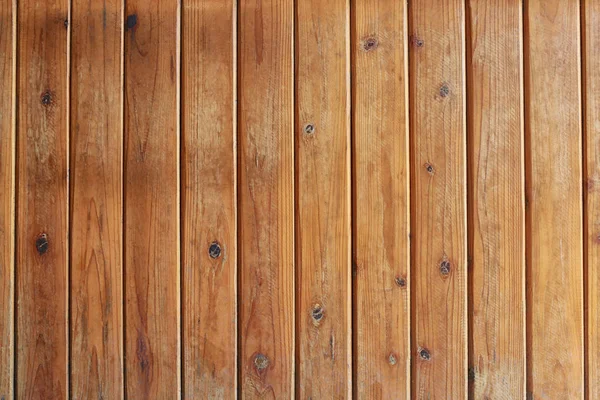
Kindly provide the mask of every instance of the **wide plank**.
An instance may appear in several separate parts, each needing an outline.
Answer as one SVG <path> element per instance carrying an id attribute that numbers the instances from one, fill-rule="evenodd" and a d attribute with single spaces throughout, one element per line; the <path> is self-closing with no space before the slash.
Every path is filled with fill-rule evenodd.
<path id="1" fill-rule="evenodd" d="M 580 37 L 580 3 L 573 0 L 531 0 L 526 2 L 524 21 L 525 44 L 526 142 L 527 249 L 528 375 L 527 381 L 528 391 L 535 399 L 549 397 L 571 399 L 582 398 L 584 393 L 583 352 L 582 165 Z"/>
<path id="2" fill-rule="evenodd" d="M 17 213 L 16 246 L 17 352 L 17 385 L 16 398 L 65 399 L 69 398 L 68 367 L 68 108 L 69 103 L 68 78 L 69 2 L 65 0 L 20 0 L 18 6 L 18 50 L 17 159 Z"/>
<path id="3" fill-rule="evenodd" d="M 408 93 L 408 65 L 407 2 L 391 0 L 360 0 L 353 2 L 352 20 L 353 128 L 353 164 L 354 176 L 353 219 L 354 249 L 355 377 L 356 396 L 360 399 L 410 399 L 410 240 L 409 203 L 410 199 Z"/>
<path id="4" fill-rule="evenodd" d="M 238 4 L 238 92 L 239 176 L 238 180 L 239 244 L 239 340 L 240 394 L 243 399 L 285 399 L 293 397 L 294 391 L 294 142 L 294 85 L 293 68 L 294 2 L 290 0 L 241 0 Z"/>
<path id="5" fill-rule="evenodd" d="M 15 119 L 16 50 L 16 0 L 4 1 L 0 5 L 0 52 L 3 56 L 0 62 L 0 95 L 4 99 L 0 104 L 0 398 L 11 399 L 14 395 L 14 328 L 15 254 L 14 228 L 15 220 L 15 164 L 16 160 L 15 147 L 16 142 Z"/>
<path id="6" fill-rule="evenodd" d="M 495 398 L 525 398 L 525 324 L 525 244 L 523 98 L 522 47 L 522 2 L 518 0 L 500 2 L 493 0 L 470 0 L 467 14 L 468 137 L 469 187 L 470 308 L 471 314 L 469 334 L 470 354 L 470 394 L 474 399 Z"/>
<path id="7" fill-rule="evenodd" d="M 410 104 L 412 167 L 411 205 L 412 323 L 412 395 L 416 398 L 465 398 L 467 394 L 467 263 L 466 166 L 465 67 L 465 9 L 463 0 L 425 0 L 409 3 L 410 61 Z"/>
<path id="8" fill-rule="evenodd" d="M 124 241 L 125 261 L 125 368 L 126 396 L 133 399 L 176 398 L 180 393 L 180 280 L 179 133 L 179 44 L 180 6 L 178 1 L 164 0 L 126 0 L 124 41 L 125 87 L 125 153 L 124 157 L 125 233 Z"/>
<path id="9" fill-rule="evenodd" d="M 233 399 L 237 393 L 236 357 L 237 353 L 236 310 L 237 241 L 236 232 L 236 195 L 235 66 L 235 2 L 231 0 L 215 2 L 211 0 L 183 1 L 182 18 L 182 204 L 183 313 L 184 395 L 186 399 L 206 398 Z"/>
<path id="10" fill-rule="evenodd" d="M 101 2 L 90 2 L 86 0 L 73 0 L 71 7 L 71 134 L 71 253 L 70 298 L 71 394 L 73 398 L 123 398 L 123 367 L 122 220 L 123 216 L 122 169 L 123 125 L 122 118 L 123 89 L 122 82 L 122 54 L 123 2 L 119 0 L 108 0 Z"/>

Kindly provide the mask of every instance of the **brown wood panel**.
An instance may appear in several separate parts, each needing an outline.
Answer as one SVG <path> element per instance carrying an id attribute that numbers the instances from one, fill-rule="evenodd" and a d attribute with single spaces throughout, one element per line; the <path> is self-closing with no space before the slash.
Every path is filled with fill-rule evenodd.
<path id="1" fill-rule="evenodd" d="M 588 399 L 600 398 L 600 319 L 598 315 L 600 311 L 600 195 L 600 114 L 598 110 L 600 106 L 600 33 L 598 29 L 600 25 L 600 1 L 583 1 L 583 19 L 582 23 L 583 53 L 582 59 L 583 73 L 584 127 L 585 131 L 584 174 L 585 203 L 584 228 L 585 269 L 584 269 L 587 294 L 586 300 L 587 334 L 584 343 L 587 353 L 587 373 L 586 382 Z"/>
<path id="2" fill-rule="evenodd" d="M 69 2 L 65 0 L 51 0 L 45 1 L 23 0 L 18 3 L 18 59 L 17 170 L 18 175 L 16 248 L 17 268 L 16 272 L 17 324 L 17 398 L 68 399 L 68 330 L 67 306 L 68 302 L 68 65 Z"/>
<path id="3" fill-rule="evenodd" d="M 528 390 L 534 398 L 583 398 L 583 343 L 582 186 L 580 52 L 580 3 L 572 0 L 531 0 L 526 2 L 524 20 L 525 36 L 526 150 L 527 239 L 528 353 Z"/>
<path id="4" fill-rule="evenodd" d="M 411 177 L 412 275 L 412 318 L 413 396 L 420 398 L 465 398 L 467 389 L 467 289 L 466 169 L 465 73 L 465 12 L 463 2 L 458 0 L 426 0 L 409 4 L 410 42 L 410 105 L 412 165 Z"/>
<path id="5" fill-rule="evenodd" d="M 119 0 L 108 0 L 101 2 L 91 2 L 84 0 L 73 0 L 71 24 L 71 120 L 71 159 L 71 211 L 70 344 L 71 394 L 73 398 L 106 398 L 117 399 L 123 397 L 123 367 L 122 220 L 123 216 L 122 171 L 123 126 L 122 117 L 122 53 L 123 2 Z"/>
<path id="6" fill-rule="evenodd" d="M 237 393 L 236 356 L 236 274 L 237 270 L 235 112 L 235 2 L 231 0 L 216 2 L 207 0 L 183 1 L 182 18 L 182 199 L 183 312 L 184 396 L 189 399 L 202 398 L 234 399 Z"/>
<path id="7" fill-rule="evenodd" d="M 297 397 L 302 398 L 350 398 L 352 389 L 351 283 L 350 162 L 349 2 L 345 0 L 322 1 L 318 0 L 298 1 L 296 8 L 296 113 L 297 239 L 297 308 L 298 374 Z"/>
<path id="8" fill-rule="evenodd" d="M 294 8 L 292 0 L 241 0 L 239 4 L 238 65 L 239 177 L 238 181 L 240 281 L 239 312 L 240 382 L 242 398 L 292 398 L 294 386 L 294 178 L 293 37 Z"/>
<path id="9" fill-rule="evenodd" d="M 355 317 L 355 385 L 357 398 L 374 399 L 408 399 L 410 395 L 410 287 L 409 194 L 408 72 L 407 3 L 390 0 L 361 0 L 353 3 L 352 51 L 353 99 L 353 146 L 354 192 L 353 198 L 355 291 L 354 309 Z"/>
<path id="10" fill-rule="evenodd" d="M 179 186 L 179 33 L 180 6 L 178 1 L 156 0 L 127 0 L 126 5 L 124 52 L 125 72 L 125 279 L 125 367 L 126 395 L 130 398 L 176 398 L 180 392 L 180 256 L 179 247 L 180 227 Z"/>
<path id="11" fill-rule="evenodd" d="M 15 199 L 15 146 L 16 140 L 15 119 L 16 49 L 16 0 L 1 2 L 0 7 L 0 52 L 2 56 L 0 63 L 0 94 L 3 100 L 0 104 L 0 189 L 0 246 L 0 398 L 11 399 L 14 395 L 14 323 L 15 257 L 14 247 Z"/>
<path id="12" fill-rule="evenodd" d="M 525 398 L 525 230 L 524 189 L 522 35 L 522 2 L 518 0 L 499 2 L 492 0 L 481 1 L 471 0 L 468 7 L 467 29 L 468 33 L 467 50 L 469 150 L 469 190 L 470 202 L 469 219 L 471 328 L 470 333 L 470 393 L 473 398 Z"/>

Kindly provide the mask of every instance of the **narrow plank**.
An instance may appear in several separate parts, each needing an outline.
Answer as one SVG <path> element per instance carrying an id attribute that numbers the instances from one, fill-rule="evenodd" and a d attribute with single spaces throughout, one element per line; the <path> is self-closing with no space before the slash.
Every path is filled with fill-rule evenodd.
<path id="1" fill-rule="evenodd" d="M 353 3 L 352 51 L 354 144 L 353 148 L 354 190 L 353 200 L 355 283 L 355 377 L 356 397 L 373 399 L 410 398 L 410 294 L 409 189 L 408 76 L 407 3 L 388 0 L 361 0 Z"/>
<path id="2" fill-rule="evenodd" d="M 17 172 L 18 176 L 16 248 L 17 348 L 17 398 L 64 399 L 69 398 L 67 369 L 68 355 L 68 104 L 68 40 L 69 2 L 65 0 L 50 0 L 42 2 L 33 0 L 20 0 L 18 6 L 18 113 Z"/>
<path id="3" fill-rule="evenodd" d="M 411 205 L 412 247 L 412 304 L 413 396 L 420 398 L 465 398 L 467 393 L 467 259 L 465 75 L 465 17 L 464 2 L 457 0 L 426 0 L 409 4 L 410 38 L 410 103 L 412 167 Z"/>
<path id="4" fill-rule="evenodd" d="M 290 0 L 240 0 L 239 5 L 238 61 L 239 175 L 238 183 L 240 290 L 239 325 L 240 335 L 240 390 L 242 398 L 292 398 L 294 393 L 294 179 L 293 37 L 294 2 Z"/>
<path id="5" fill-rule="evenodd" d="M 123 398 L 122 227 L 122 151 L 123 139 L 122 106 L 122 47 L 123 5 L 122 0 L 108 0 L 101 2 L 90 2 L 86 0 L 72 0 L 71 83 L 71 217 L 71 282 L 70 286 L 71 342 L 71 391 L 73 398 Z"/>
<path id="6" fill-rule="evenodd" d="M 179 31 L 180 2 L 163 0 L 128 0 L 126 6 L 124 51 L 125 71 L 125 264 L 125 367 L 126 397 L 138 399 L 179 397 L 180 392 L 180 253 L 179 248 L 180 226 L 179 189 Z"/>
<path id="7" fill-rule="evenodd" d="M 512 0 L 504 2 L 470 0 L 467 21 L 467 50 L 469 150 L 468 148 L 470 210 L 469 214 L 470 280 L 470 304 L 472 313 L 470 335 L 470 393 L 473 398 L 525 398 L 525 323 L 525 239 L 523 122 L 522 25 L 522 0 Z"/>
<path id="8" fill-rule="evenodd" d="M 349 2 L 345 0 L 322 1 L 308 0 L 296 4 L 296 121 L 297 217 L 297 282 L 298 398 L 350 398 L 352 390 L 351 323 L 352 314 L 351 295 L 350 159 Z"/>
<path id="9" fill-rule="evenodd" d="M 16 0 L 1 2 L 0 7 L 0 52 L 3 56 L 0 65 L 0 94 L 4 100 L 0 105 L 0 189 L 0 245 L 0 394 L 0 398 L 11 399 L 14 395 L 14 299 L 15 255 L 14 251 L 15 195 L 15 147 L 16 141 L 15 120 L 16 48 Z"/>
<path id="10" fill-rule="evenodd" d="M 585 270 L 588 275 L 584 277 L 587 287 L 586 305 L 587 309 L 587 335 L 584 342 L 587 352 L 587 375 L 586 379 L 587 393 L 587 398 L 591 399 L 600 398 L 600 250 L 600 170 L 600 89 L 600 52 L 598 48 L 600 44 L 600 33 L 597 29 L 600 25 L 600 1 L 584 1 L 582 5 L 583 17 L 583 58 L 584 118 L 585 140 L 584 179 L 585 211 L 584 228 Z"/>
<path id="11" fill-rule="evenodd" d="M 231 0 L 216 2 L 209 0 L 195 0 L 183 3 L 182 62 L 182 177 L 183 181 L 182 192 L 183 318 L 184 390 L 185 398 L 211 398 L 234 399 L 237 393 L 236 357 L 237 353 L 236 310 L 237 239 L 236 230 L 235 73 L 235 2 Z"/>
<path id="12" fill-rule="evenodd" d="M 525 3 L 525 47 L 526 145 L 526 194 L 528 203 L 527 226 L 527 264 L 529 268 L 527 277 L 528 343 L 528 390 L 534 398 L 583 398 L 583 349 L 582 180 L 580 72 L 580 6 L 577 0 L 531 0 Z"/>

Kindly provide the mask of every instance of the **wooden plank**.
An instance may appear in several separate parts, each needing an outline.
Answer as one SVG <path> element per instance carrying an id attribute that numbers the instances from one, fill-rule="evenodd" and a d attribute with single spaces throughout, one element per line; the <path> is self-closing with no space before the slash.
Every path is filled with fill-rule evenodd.
<path id="1" fill-rule="evenodd" d="M 584 281 L 587 285 L 586 302 L 587 330 L 584 344 L 587 351 L 587 374 L 586 379 L 587 399 L 600 398 L 600 323 L 600 252 L 600 113 L 598 109 L 600 105 L 600 53 L 598 49 L 600 42 L 600 33 L 597 28 L 600 24 L 600 3 L 596 1 L 584 1 L 582 5 L 583 27 L 583 48 L 582 64 L 583 68 L 584 124 L 585 133 L 584 170 L 584 192 L 585 198 L 584 231 L 585 239 L 584 243 L 585 257 Z"/>
<path id="2" fill-rule="evenodd" d="M 293 398 L 294 388 L 294 180 L 293 38 L 294 4 L 292 0 L 240 0 L 239 5 L 238 63 L 239 173 L 238 185 L 239 207 L 240 305 L 239 309 L 240 351 L 240 386 L 242 398 Z"/>
<path id="3" fill-rule="evenodd" d="M 180 395 L 180 262 L 179 239 L 180 234 L 179 177 L 179 2 L 162 0 L 131 0 L 126 2 L 125 35 L 125 271 L 125 362 L 126 397 L 131 398 L 172 398 Z"/>
<path id="4" fill-rule="evenodd" d="M 182 165 L 183 183 L 182 192 L 183 313 L 184 398 L 213 398 L 234 399 L 237 393 L 236 358 L 237 353 L 236 310 L 237 239 L 236 228 L 235 75 L 235 2 L 231 0 L 219 2 L 196 0 L 183 3 L 182 62 Z"/>
<path id="5" fill-rule="evenodd" d="M 51 0 L 45 1 L 23 0 L 18 3 L 18 117 L 17 128 L 19 132 L 17 166 L 18 180 L 17 207 L 17 268 L 16 272 L 17 324 L 17 398 L 67 399 L 69 394 L 67 370 L 68 350 L 68 158 L 68 40 L 69 1 L 64 0 Z"/>
<path id="6" fill-rule="evenodd" d="M 353 148 L 354 192 L 353 200 L 355 283 L 355 377 L 356 397 L 365 399 L 410 398 L 410 288 L 409 195 L 408 76 L 407 3 L 388 0 L 361 0 L 354 2 L 353 11 L 352 47 L 354 144 Z"/>
<path id="7" fill-rule="evenodd" d="M 467 253 L 466 198 L 465 62 L 464 2 L 457 0 L 426 0 L 409 4 L 410 38 L 410 103 L 412 166 L 411 208 L 412 242 L 412 304 L 413 396 L 420 398 L 465 398 L 467 393 Z"/>
<path id="8" fill-rule="evenodd" d="M 90 2 L 86 0 L 74 0 L 72 4 L 71 81 L 71 230 L 71 328 L 71 388 L 73 398 L 123 398 L 122 227 L 122 154 L 123 134 L 122 111 L 122 46 L 123 4 L 121 0 L 107 0 L 103 2 Z"/>
<path id="9" fill-rule="evenodd" d="M 522 2 L 518 0 L 503 2 L 470 0 L 467 21 L 468 40 L 467 51 L 469 148 L 468 152 L 470 209 L 469 216 L 470 290 L 471 322 L 470 337 L 470 393 L 473 398 L 525 398 L 525 323 L 525 230 L 524 189 L 522 35 Z"/>
<path id="10" fill-rule="evenodd" d="M 349 1 L 345 0 L 310 0 L 298 2 L 296 9 L 296 91 L 297 113 L 296 117 L 297 169 L 297 261 L 298 381 L 298 398 L 350 398 L 352 390 L 351 282 L 350 169 Z"/>
<path id="11" fill-rule="evenodd" d="M 525 67 L 526 119 L 526 156 L 528 213 L 527 218 L 527 263 L 529 267 L 527 279 L 528 341 L 528 390 L 534 398 L 583 398 L 583 349 L 582 180 L 580 72 L 580 7 L 578 1 L 564 0 L 532 0 L 525 3 Z"/>
<path id="12" fill-rule="evenodd" d="M 0 94 L 4 100 L 0 103 L 0 189 L 0 255 L 0 398 L 11 399 L 14 395 L 14 323 L 15 257 L 14 247 L 15 207 L 15 147 L 16 141 L 15 118 L 16 50 L 16 0 L 1 2 L 0 7 L 0 52 L 3 56 L 0 65 Z"/>

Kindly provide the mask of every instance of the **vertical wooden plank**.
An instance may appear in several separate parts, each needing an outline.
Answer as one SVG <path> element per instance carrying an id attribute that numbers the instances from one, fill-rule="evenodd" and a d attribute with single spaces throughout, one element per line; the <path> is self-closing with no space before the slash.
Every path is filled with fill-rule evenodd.
<path id="1" fill-rule="evenodd" d="M 180 234 L 179 181 L 179 1 L 163 0 L 127 0 L 126 4 L 125 35 L 125 246 L 125 365 L 126 395 L 130 398 L 173 398 L 180 395 L 180 268 L 179 239 Z"/>
<path id="2" fill-rule="evenodd" d="M 410 397 L 410 290 L 409 195 L 408 76 L 407 3 L 388 0 L 360 0 L 353 3 L 352 55 L 354 143 L 353 147 L 354 193 L 355 321 L 356 398 L 382 399 Z"/>
<path id="3" fill-rule="evenodd" d="M 296 2 L 296 95 L 297 113 L 296 117 L 297 175 L 297 229 L 298 357 L 298 398 L 350 398 L 352 389 L 351 283 L 350 170 L 349 2 L 345 0 L 320 1 L 311 0 Z"/>
<path id="4" fill-rule="evenodd" d="M 579 2 L 572 0 L 531 0 L 526 2 L 525 19 L 525 74 L 527 155 L 526 153 L 528 213 L 527 217 L 528 241 L 527 245 L 528 285 L 528 390 L 536 399 L 551 396 L 558 398 L 583 398 L 583 369 L 582 192 L 582 179 L 580 79 L 580 15 Z"/>
<path id="5" fill-rule="evenodd" d="M 583 54 L 584 122 L 585 135 L 584 170 L 585 208 L 584 231 L 585 239 L 584 243 L 587 275 L 585 280 L 587 287 L 587 336 L 584 343 L 587 350 L 587 394 L 589 399 L 600 398 L 600 250 L 600 114 L 599 110 L 600 106 L 600 33 L 597 29 L 600 25 L 600 1 L 584 1 L 582 5 L 583 17 Z"/>
<path id="6" fill-rule="evenodd" d="M 471 316 L 470 345 L 471 394 L 473 398 L 525 398 L 525 231 L 524 190 L 522 36 L 522 2 L 518 0 L 503 2 L 470 0 L 467 21 L 467 53 L 469 150 L 469 191 L 470 201 L 469 223 Z"/>
<path id="7" fill-rule="evenodd" d="M 195 0 L 183 2 L 182 63 L 182 177 L 184 184 L 182 188 L 183 319 L 184 389 L 185 398 L 215 398 L 234 399 L 237 393 L 236 356 L 236 275 L 237 271 L 235 113 L 235 3 L 231 0 L 216 2 L 208 0 Z"/>
<path id="8" fill-rule="evenodd" d="M 465 22 L 464 3 L 458 0 L 426 0 L 408 4 L 411 37 L 410 52 L 410 103 L 412 166 L 411 211 L 412 239 L 412 305 L 413 395 L 418 398 L 465 398 L 467 390 L 467 242 L 466 219 L 466 159 L 464 27 Z"/>
<path id="9" fill-rule="evenodd" d="M 68 39 L 69 3 L 65 0 L 51 0 L 45 1 L 23 0 L 18 3 L 18 123 L 18 144 L 17 244 L 16 299 L 17 297 L 17 398 L 67 399 L 68 395 L 67 361 L 68 357 L 68 322 L 67 315 L 68 293 L 68 107 Z"/>
<path id="10" fill-rule="evenodd" d="M 0 105 L 0 259 L 0 398 L 11 399 L 14 395 L 14 293 L 15 261 L 14 246 L 15 200 L 15 145 L 16 141 L 15 120 L 16 46 L 16 0 L 1 2 L 0 7 L 0 51 L 3 56 L 0 65 L 0 95 L 3 99 Z"/>
<path id="11" fill-rule="evenodd" d="M 294 387 L 294 226 L 293 55 L 293 25 L 294 9 L 292 0 L 239 0 L 238 64 L 239 172 L 238 202 L 239 206 L 240 306 L 240 373 L 241 397 L 246 398 L 293 398 Z"/>
<path id="12" fill-rule="evenodd" d="M 71 386 L 73 398 L 123 398 L 122 229 L 122 151 L 123 140 L 122 105 L 122 46 L 123 4 L 121 0 L 108 0 L 101 2 L 91 2 L 84 0 L 72 0 L 71 93 L 71 259 L 70 311 L 71 315 Z"/>

